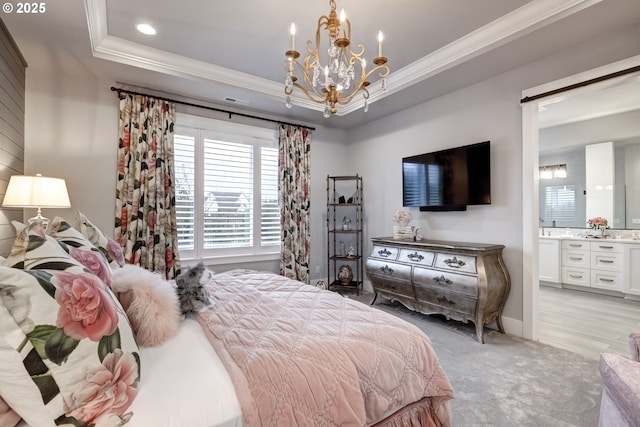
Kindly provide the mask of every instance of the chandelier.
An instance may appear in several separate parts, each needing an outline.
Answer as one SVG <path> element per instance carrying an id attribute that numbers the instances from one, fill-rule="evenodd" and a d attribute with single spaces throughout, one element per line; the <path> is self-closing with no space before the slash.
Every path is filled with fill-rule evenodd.
<path id="1" fill-rule="evenodd" d="M 373 59 L 374 67 L 367 72 L 364 54 L 364 45 L 359 44 L 354 52 L 351 43 L 351 24 L 342 9 L 338 20 L 335 1 L 330 0 L 330 14 L 319 17 L 316 33 L 315 47 L 309 39 L 306 43 L 307 54 L 303 62 L 297 61 L 301 54 L 295 48 L 295 24 L 291 24 L 291 48 L 285 52 L 286 60 L 284 65 L 287 72 L 285 81 L 286 107 L 292 108 L 291 95 L 296 87 L 300 89 L 311 101 L 325 105 L 323 117 L 328 118 L 337 112 L 337 104 L 346 105 L 351 102 L 358 93 L 362 93 L 364 100 L 364 112 L 368 111 L 368 103 L 369 93 L 367 88 L 370 84 L 369 78 L 376 72 L 380 78 L 386 77 L 390 71 L 386 64 L 387 58 L 382 56 L 383 32 L 378 32 L 378 56 Z M 321 51 L 321 30 L 328 32 L 328 43 L 323 63 L 321 59 L 325 52 Z M 301 73 L 302 81 L 300 82 L 295 72 Z M 383 89 L 386 84 L 383 79 Z"/>

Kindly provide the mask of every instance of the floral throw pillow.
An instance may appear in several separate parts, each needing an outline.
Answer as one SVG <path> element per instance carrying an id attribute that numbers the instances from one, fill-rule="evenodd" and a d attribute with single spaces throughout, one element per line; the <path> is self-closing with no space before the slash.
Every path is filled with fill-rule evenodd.
<path id="1" fill-rule="evenodd" d="M 82 233 L 71 226 L 67 221 L 60 217 L 56 217 L 49 223 L 46 234 L 67 245 L 71 256 L 78 261 L 111 286 L 112 272 L 109 266 L 109 262 L 105 254 L 88 240 Z"/>
<path id="2" fill-rule="evenodd" d="M 124 266 L 125 262 L 123 251 L 119 244 L 114 240 L 108 237 L 86 217 L 83 213 L 78 211 L 81 233 L 93 244 L 103 252 L 113 267 L 120 267 Z"/>
<path id="3" fill-rule="evenodd" d="M 17 235 L 8 258 L 4 261 L 4 265 L 27 270 L 34 269 L 48 269 L 65 270 L 71 267 L 78 266 L 83 267 L 100 277 L 109 286 L 111 282 L 111 271 L 103 256 L 100 252 L 76 248 L 45 234 L 44 230 L 39 224 L 35 223 L 23 228 Z"/>
<path id="4" fill-rule="evenodd" d="M 127 422 L 132 415 L 126 411 L 137 393 L 140 372 L 138 350 L 122 308 L 108 287 L 96 276 L 82 269 L 74 268 L 67 270 L 22 270 L 0 266 L 0 303 L 3 308 L 0 312 L 0 340 L 8 345 L 22 362 L 22 370 L 31 381 L 13 381 L 0 387 L 1 396 L 28 423 L 34 425 L 60 425 L 82 427 L 118 426 Z M 11 402 L 12 396 L 31 394 L 35 383 L 40 400 L 29 401 L 28 410 Z M 0 378 L 10 378 L 16 375 L 15 364 L 0 364 Z M 32 420 L 47 413 L 51 422 L 45 424 L 34 424 Z"/>

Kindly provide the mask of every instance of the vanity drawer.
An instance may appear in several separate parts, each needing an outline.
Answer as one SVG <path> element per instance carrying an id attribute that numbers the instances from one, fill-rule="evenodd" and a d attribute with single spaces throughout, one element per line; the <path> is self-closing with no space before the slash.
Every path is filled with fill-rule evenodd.
<path id="1" fill-rule="evenodd" d="M 623 272 L 623 253 L 615 253 L 595 252 L 591 251 L 591 268 L 601 270 L 616 271 Z"/>
<path id="2" fill-rule="evenodd" d="M 476 258 L 473 256 L 461 255 L 457 255 L 445 253 L 436 253 L 435 267 L 443 269 L 475 274 L 476 272 Z"/>
<path id="3" fill-rule="evenodd" d="M 591 244 L 590 248 L 592 252 L 594 251 L 601 252 L 614 253 L 618 253 L 622 254 L 624 251 L 624 246 L 619 243 L 613 243 L 605 242 L 599 241 L 601 242 L 590 242 Z"/>
<path id="4" fill-rule="evenodd" d="M 432 266 L 435 255 L 433 252 L 430 252 L 414 250 L 402 249 L 400 252 L 398 260 L 402 262 L 411 263 L 417 265 Z"/>
<path id="5" fill-rule="evenodd" d="M 414 287 L 420 311 L 427 314 L 434 313 L 442 313 L 446 315 L 452 315 L 451 311 L 459 313 L 457 317 L 464 319 L 473 319 L 476 313 L 477 299 L 472 297 L 431 287 L 427 287 L 422 285 L 417 285 Z"/>
<path id="6" fill-rule="evenodd" d="M 471 296 L 476 298 L 478 294 L 478 278 L 475 276 L 471 276 L 426 269 L 427 268 L 414 267 L 413 277 L 413 281 L 416 286 L 420 285 L 428 287 L 438 288 Z"/>
<path id="7" fill-rule="evenodd" d="M 563 249 L 562 254 L 562 266 L 572 267 L 589 268 L 590 264 L 590 252 L 587 250 L 575 250 Z"/>
<path id="8" fill-rule="evenodd" d="M 595 288 L 612 290 L 615 291 L 623 291 L 623 274 L 620 272 L 611 271 L 595 270 L 591 270 L 591 287 Z"/>
<path id="9" fill-rule="evenodd" d="M 376 276 L 396 280 L 405 281 L 409 283 L 411 282 L 411 266 L 409 265 L 395 263 L 382 260 L 368 259 L 366 263 L 366 271 L 369 276 Z"/>
<path id="10" fill-rule="evenodd" d="M 564 267 L 562 269 L 562 283 L 564 283 L 581 286 L 590 286 L 590 269 L 586 268 Z"/>
<path id="11" fill-rule="evenodd" d="M 390 247 L 375 245 L 372 250 L 371 257 L 392 260 L 396 260 L 398 255 L 399 249 L 395 247 Z"/>
<path id="12" fill-rule="evenodd" d="M 591 242 L 575 240 L 562 240 L 562 248 L 564 249 L 579 250 L 585 250 L 589 251 Z"/>

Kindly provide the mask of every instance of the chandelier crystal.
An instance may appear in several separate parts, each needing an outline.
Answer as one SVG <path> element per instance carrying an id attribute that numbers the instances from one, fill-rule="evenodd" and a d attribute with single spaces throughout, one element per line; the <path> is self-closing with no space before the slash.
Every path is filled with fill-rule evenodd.
<path id="1" fill-rule="evenodd" d="M 348 105 L 358 93 L 363 93 L 365 113 L 369 107 L 368 101 L 369 93 L 367 88 L 370 84 L 369 78 L 375 73 L 382 79 L 389 75 L 388 59 L 382 55 L 383 32 L 378 32 L 378 56 L 373 59 L 374 67 L 367 72 L 364 55 L 365 47 L 361 44 L 357 45 L 357 51 L 353 50 L 351 43 L 351 24 L 342 10 L 338 19 L 335 1 L 330 0 L 330 14 L 319 17 L 316 33 L 315 47 L 309 39 L 306 43 L 307 54 L 302 63 L 298 60 L 300 53 L 295 48 L 295 25 L 291 24 L 291 48 L 285 52 L 286 60 L 284 65 L 287 72 L 284 89 L 287 109 L 292 107 L 291 96 L 295 88 L 299 88 L 311 101 L 325 105 L 323 116 L 328 118 L 337 112 L 337 105 Z M 327 32 L 326 51 L 321 48 L 321 33 L 323 30 Z M 296 73 L 300 73 L 302 80 L 298 79 Z M 386 91 L 386 81 L 383 80 L 383 86 Z"/>

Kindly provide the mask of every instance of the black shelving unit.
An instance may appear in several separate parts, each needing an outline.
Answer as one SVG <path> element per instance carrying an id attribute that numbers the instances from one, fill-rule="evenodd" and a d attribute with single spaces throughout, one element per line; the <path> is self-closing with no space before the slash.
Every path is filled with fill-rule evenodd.
<path id="1" fill-rule="evenodd" d="M 327 176 L 327 256 L 328 288 L 335 291 L 348 290 L 355 290 L 357 295 L 362 290 L 364 273 L 363 264 L 363 188 L 362 177 L 358 175 L 352 176 Z"/>

